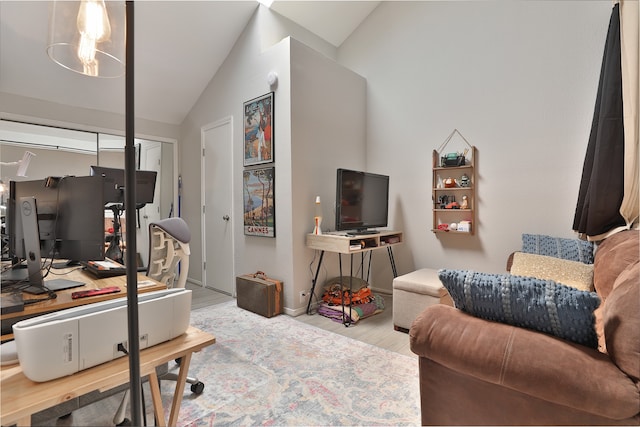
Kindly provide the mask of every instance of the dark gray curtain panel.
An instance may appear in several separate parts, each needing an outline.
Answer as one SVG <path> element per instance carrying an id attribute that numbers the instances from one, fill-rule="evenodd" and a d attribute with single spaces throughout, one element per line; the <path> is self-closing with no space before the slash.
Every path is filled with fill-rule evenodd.
<path id="1" fill-rule="evenodd" d="M 611 15 L 604 53 L 592 125 L 585 158 L 573 226 L 574 230 L 588 237 L 600 236 L 617 227 L 625 226 L 626 222 L 619 211 L 624 195 L 624 139 L 621 62 L 619 5 L 615 4 Z"/>

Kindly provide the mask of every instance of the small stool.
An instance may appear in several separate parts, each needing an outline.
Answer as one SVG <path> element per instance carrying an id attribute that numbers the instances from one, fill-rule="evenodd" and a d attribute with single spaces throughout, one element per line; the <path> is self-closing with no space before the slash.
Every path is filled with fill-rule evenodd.
<path id="1" fill-rule="evenodd" d="M 438 270 L 425 268 L 397 277 L 393 279 L 393 319 L 394 329 L 399 331 L 408 332 L 413 321 L 426 307 L 440 303 L 441 297 L 443 296 L 444 288 L 438 276 Z"/>

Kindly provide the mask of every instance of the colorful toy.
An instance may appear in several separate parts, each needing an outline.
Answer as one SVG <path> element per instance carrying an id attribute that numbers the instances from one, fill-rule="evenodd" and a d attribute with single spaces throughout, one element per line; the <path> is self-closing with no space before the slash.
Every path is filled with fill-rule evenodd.
<path id="1" fill-rule="evenodd" d="M 469 208 L 468 203 L 468 197 L 465 195 L 462 196 L 462 201 L 460 205 L 460 208 L 463 209 L 467 209 Z"/>
<path id="2" fill-rule="evenodd" d="M 455 188 L 457 185 L 456 180 L 450 177 L 444 180 L 444 188 Z"/>
<path id="3" fill-rule="evenodd" d="M 454 201 L 455 202 L 451 202 L 446 205 L 446 209 L 460 209 L 460 207 L 459 203 Z"/>

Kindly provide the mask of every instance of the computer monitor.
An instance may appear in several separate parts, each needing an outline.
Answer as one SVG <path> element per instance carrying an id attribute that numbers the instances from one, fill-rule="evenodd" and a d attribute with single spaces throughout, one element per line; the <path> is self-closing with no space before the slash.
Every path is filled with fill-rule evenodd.
<path id="1" fill-rule="evenodd" d="M 104 181 L 104 205 L 111 203 L 120 204 L 124 204 L 125 177 L 125 173 L 124 169 L 113 168 L 98 166 L 90 166 L 90 175 L 95 176 L 101 176 Z M 136 180 L 136 207 L 139 208 L 148 203 L 153 203 L 157 175 L 157 171 L 135 170 Z"/>
<path id="2" fill-rule="evenodd" d="M 48 178 L 43 180 L 25 181 L 11 181 L 7 212 L 9 243 L 9 253 L 16 265 L 25 259 L 29 267 L 28 275 L 14 272 L 10 277 L 17 278 L 21 276 L 21 281 L 32 283 L 35 287 L 42 286 L 42 277 L 34 273 L 41 271 L 42 259 L 47 260 L 60 259 L 77 261 L 104 260 L 104 226 L 103 183 L 101 177 L 76 177 Z"/>
<path id="3" fill-rule="evenodd" d="M 120 215 L 124 211 L 125 189 L 125 173 L 124 169 L 113 168 L 98 166 L 90 166 L 90 174 L 93 176 L 98 176 L 102 178 L 104 187 L 103 195 L 104 193 L 103 202 L 105 207 L 112 210 L 114 216 L 113 223 L 113 231 L 106 254 L 107 257 L 120 263 L 124 263 L 123 253 L 120 247 L 121 232 Z M 136 179 L 135 192 L 136 209 L 140 209 L 148 203 L 153 203 L 154 200 L 157 171 L 152 171 L 136 170 L 135 175 Z"/>

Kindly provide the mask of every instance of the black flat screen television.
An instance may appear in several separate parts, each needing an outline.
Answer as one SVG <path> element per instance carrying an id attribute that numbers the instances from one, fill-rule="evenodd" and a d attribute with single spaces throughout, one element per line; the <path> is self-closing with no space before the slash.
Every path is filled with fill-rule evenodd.
<path id="1" fill-rule="evenodd" d="M 337 169 L 336 201 L 336 219 L 335 223 L 337 231 L 354 231 L 361 234 L 377 232 L 372 228 L 388 226 L 389 176 L 366 172 L 344 169 Z"/>

